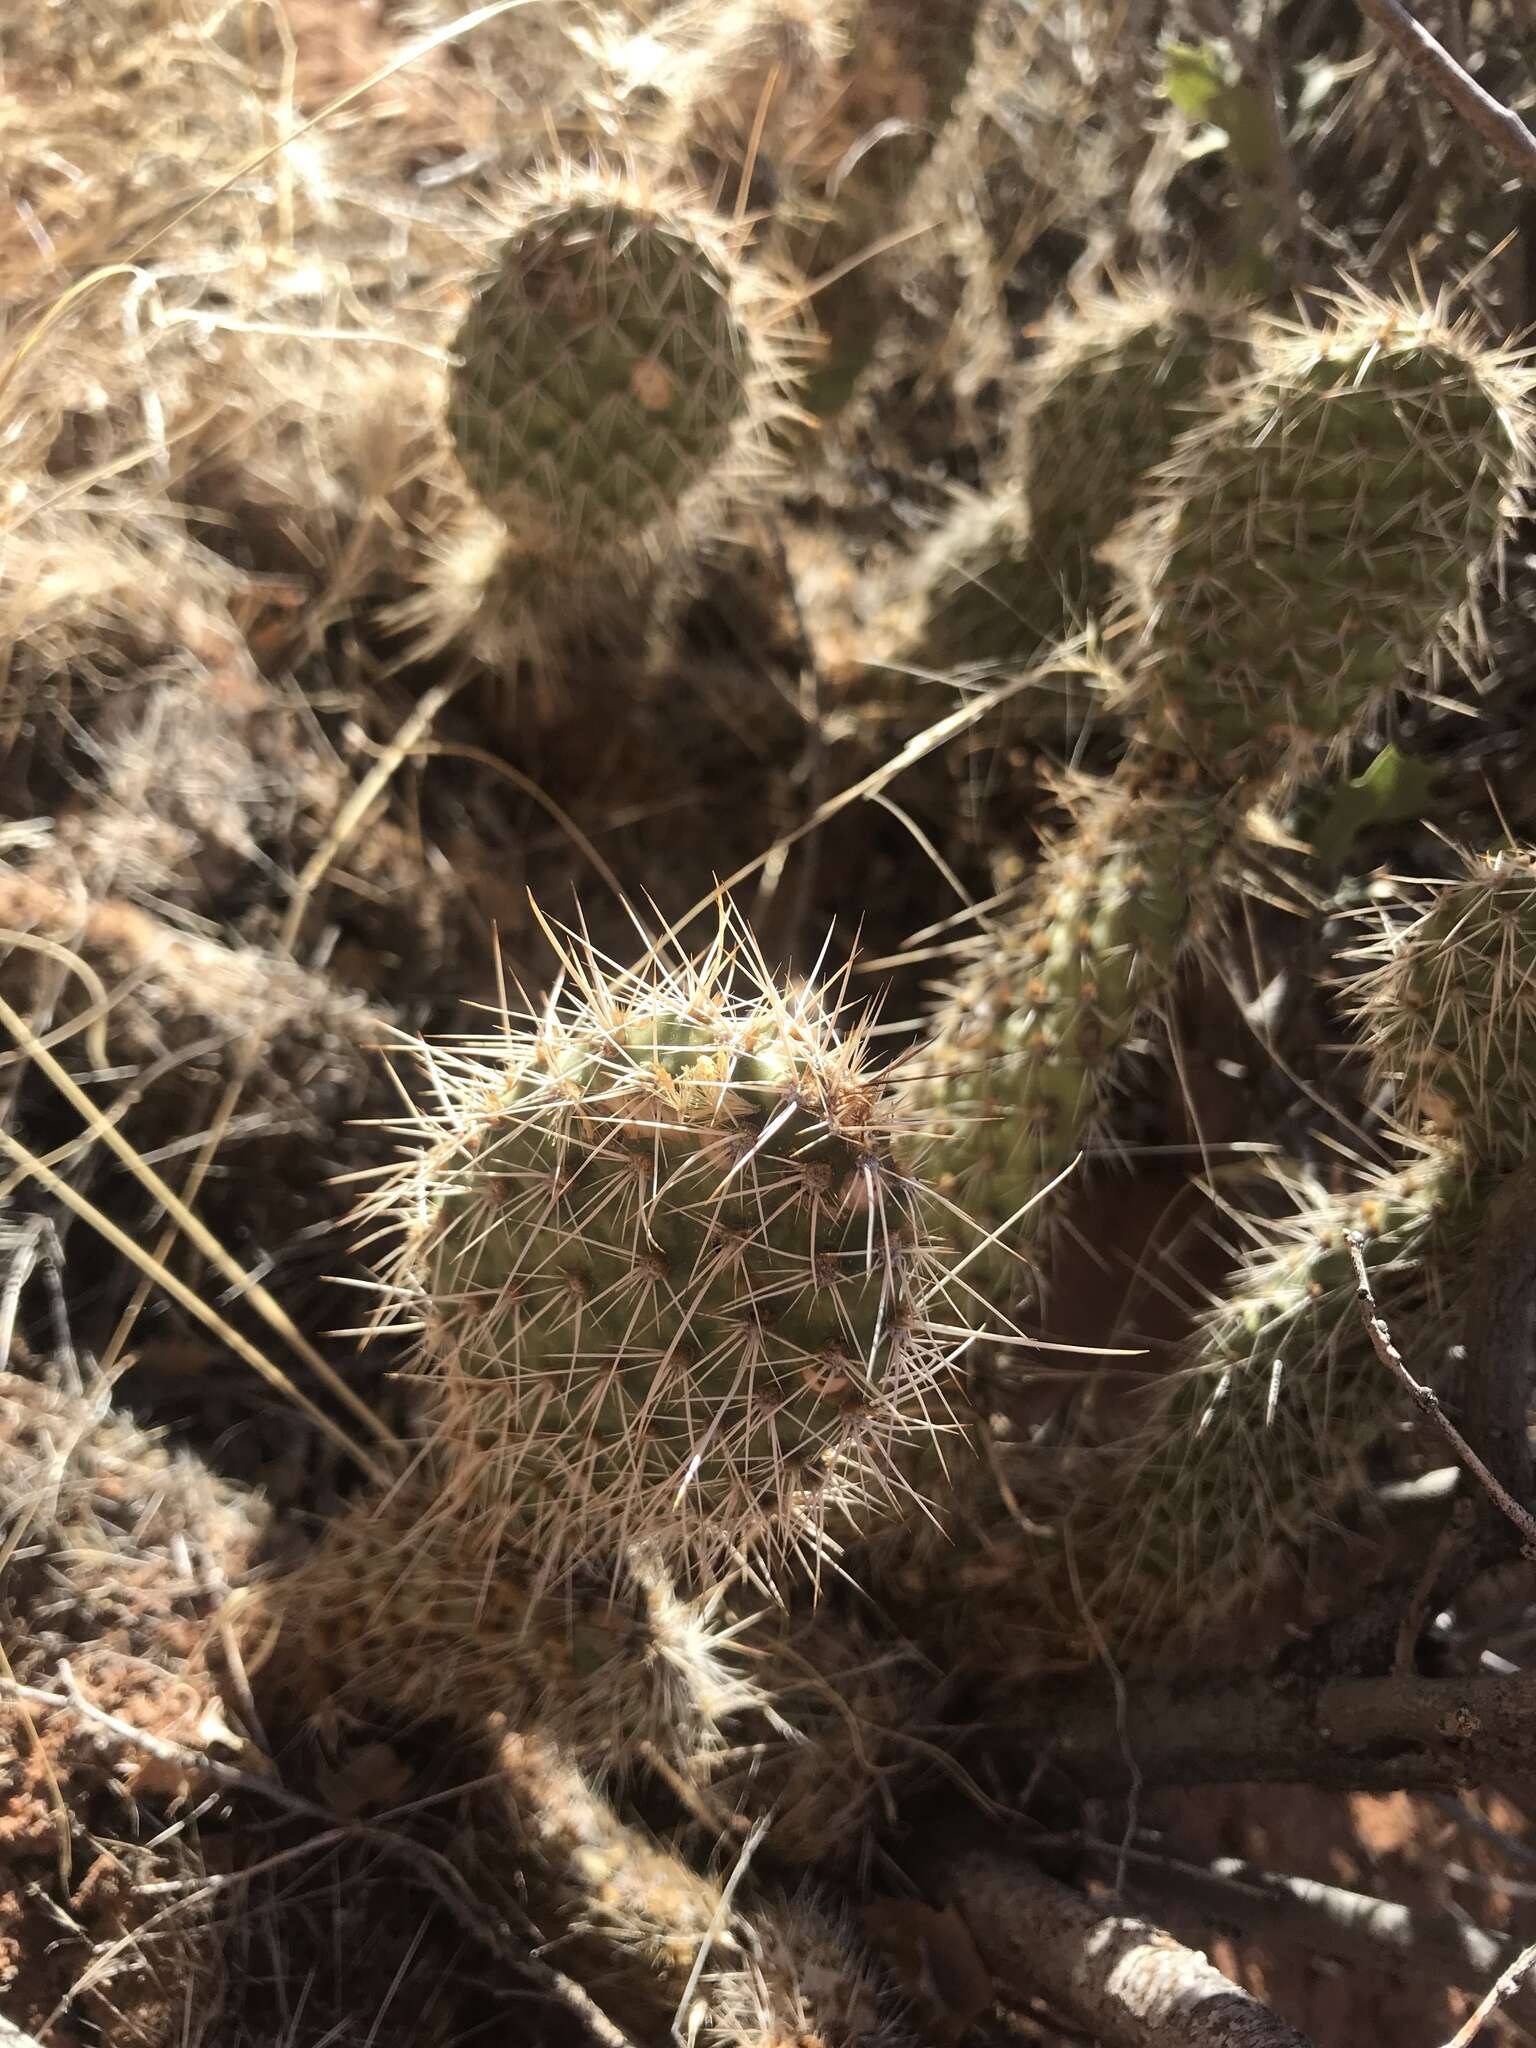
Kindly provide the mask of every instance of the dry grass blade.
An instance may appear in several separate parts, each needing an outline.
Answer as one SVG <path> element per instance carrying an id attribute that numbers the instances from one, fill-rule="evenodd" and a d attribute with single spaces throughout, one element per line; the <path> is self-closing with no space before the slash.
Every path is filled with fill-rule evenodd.
<path id="1" fill-rule="evenodd" d="M 819 804 L 812 815 L 774 841 L 770 847 L 734 870 L 658 936 L 652 949 L 658 952 L 675 941 L 695 920 L 723 902 L 741 883 L 780 860 L 786 852 L 858 801 L 878 795 L 901 774 L 986 718 L 992 711 L 1022 693 L 1039 686 L 1040 672 L 1033 669 L 977 696 L 906 741 L 890 760 Z M 1059 664 L 1066 656 L 1058 649 L 1053 660 Z"/>
<path id="2" fill-rule="evenodd" d="M 467 682 L 467 672 L 460 672 L 426 692 L 332 822 L 327 834 L 294 884 L 279 938 L 280 947 L 291 955 L 313 894 L 334 862 L 341 856 L 400 766 L 424 740 L 437 716 Z M 181 1208 L 189 1208 L 196 1198 L 260 1055 L 262 1041 L 258 1033 L 249 1038 L 241 1049 L 187 1181 Z M 126 1311 L 102 1361 L 106 1369 L 125 1347 L 147 1297 L 142 1287 Z M 162 1236 L 154 1254 L 163 1263 L 174 1237 L 174 1223 Z M 369 1426 L 385 1440 L 389 1435 L 369 1413 Z"/>
<path id="3" fill-rule="evenodd" d="M 470 743 L 427 740 L 415 743 L 409 751 L 414 758 L 442 758 L 470 760 L 505 780 L 540 807 L 604 883 L 622 908 L 629 909 L 630 898 L 615 872 L 568 812 L 531 778 L 509 762 L 485 748 Z"/>
<path id="4" fill-rule="evenodd" d="M 21 1050 L 44 1072 L 98 1136 L 166 1210 L 190 1240 L 241 1293 L 341 1402 L 385 1444 L 393 1443 L 393 1435 L 307 1339 L 288 1314 L 259 1280 L 249 1274 L 136 1150 L 52 1055 L 11 1005 L 0 996 L 0 1021 L 16 1040 Z"/>
<path id="5" fill-rule="evenodd" d="M 342 807 L 325 838 L 297 878 L 279 938 L 281 949 L 292 952 L 309 902 L 331 865 L 345 850 L 403 762 L 420 746 L 439 714 L 468 681 L 467 668 L 427 691 Z"/>
<path id="6" fill-rule="evenodd" d="M 310 1846 L 316 1847 L 340 1833 L 368 1840 L 412 1867 L 462 1928 L 526 1980 L 538 1985 L 568 2007 L 602 2048 L 635 2048 L 627 2035 L 609 2019 L 584 1988 L 521 1943 L 473 1895 L 457 1869 L 441 1855 L 382 1826 L 334 1829 L 335 1815 L 325 1807 L 287 1790 L 275 1777 L 226 1764 L 202 1750 L 137 1727 L 99 1707 L 84 1695 L 67 1660 L 60 1660 L 57 1691 L 22 1685 L 7 1677 L 2 1689 L 20 1703 L 71 1710 L 82 1722 L 165 1763 L 179 1766 L 229 1789 L 262 1798 L 294 1817 L 324 1824 L 329 1832 Z M 98 1955 L 91 1968 L 99 1969 L 106 1958 Z M 0 2048 L 11 2048 L 1 2031 Z"/>
<path id="7" fill-rule="evenodd" d="M 306 1415 L 331 1440 L 379 1484 L 389 1484 L 388 1471 L 253 1344 L 177 1276 L 11 1134 L 0 1129 L 0 1151 L 143 1272 Z"/>

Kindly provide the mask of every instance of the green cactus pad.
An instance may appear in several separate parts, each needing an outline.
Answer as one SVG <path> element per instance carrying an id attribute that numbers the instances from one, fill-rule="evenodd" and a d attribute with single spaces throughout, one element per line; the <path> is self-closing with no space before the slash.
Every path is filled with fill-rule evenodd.
<path id="1" fill-rule="evenodd" d="M 1356 1005 L 1380 1080 L 1397 1081 L 1405 1109 L 1455 1139 L 1469 1167 L 1498 1171 L 1516 1168 L 1536 1151 L 1536 857 L 1526 851 L 1504 851 L 1468 862 L 1463 876 L 1436 886 L 1418 918 L 1371 949 L 1381 964 L 1358 984 Z"/>
<path id="2" fill-rule="evenodd" d="M 920 608 L 908 658 L 935 670 L 1025 663 L 1057 626 L 1067 629 L 1070 600 L 1049 586 L 1047 567 L 1029 544 L 1027 506 L 1018 492 L 1010 490 L 962 501 L 923 546 L 899 580 L 912 591 Z"/>
<path id="3" fill-rule="evenodd" d="M 1040 351 L 1026 371 L 1022 396 L 1025 483 L 1033 539 L 1049 587 L 1066 595 L 1071 609 L 1046 624 L 1046 635 L 1056 638 L 1076 618 L 1101 609 L 1109 596 L 1112 575 L 1097 553 L 1133 508 L 1146 473 L 1168 456 L 1177 438 L 1211 408 L 1211 393 L 1246 366 L 1251 353 L 1247 320 L 1241 310 L 1167 286 L 1147 285 L 1135 291 L 1100 294 L 1046 322 Z"/>
<path id="4" fill-rule="evenodd" d="M 538 1558 L 502 1549 L 489 1566 L 471 1553 L 451 1510 L 453 1472 L 436 1469 L 386 1500 L 366 1497 L 333 1517 L 310 1555 L 288 1577 L 273 1579 L 259 1597 L 250 1636 L 273 1635 L 275 1668 L 286 1688 L 319 1710 L 376 1706 L 478 1729 L 493 1712 L 552 1732 L 590 1768 L 619 1773 L 647 1749 L 690 1771 L 723 1743 L 723 1723 L 759 1707 L 759 1692 L 734 1667 L 731 1624 L 717 1615 L 718 1600 L 684 1601 L 656 1561 L 632 1553 L 583 1584 L 546 1589 Z"/>
<path id="5" fill-rule="evenodd" d="M 929 1135 L 922 1166 L 986 1230 L 998 1229 L 1072 1162 L 1099 1131 L 1117 1054 L 1168 989 L 1194 929 L 1198 887 L 1217 850 L 1223 825 L 1213 802 L 1105 790 L 1085 807 L 1079 832 L 1053 849 L 1023 913 L 987 941 L 974 967 L 956 984 L 933 1019 L 920 1070 L 907 1085 L 910 1113 Z M 982 1286 L 1010 1295 L 1019 1292 L 1019 1268 L 1002 1247 L 974 1262 Z M 1039 1234 L 1040 1216 L 1018 1230 Z"/>
<path id="6" fill-rule="evenodd" d="M 1393 1327 L 1409 1333 L 1423 1370 L 1434 1368 L 1450 1339 L 1450 1320 L 1441 1282 L 1471 1243 L 1474 1221 L 1456 1164 L 1437 1158 L 1395 1172 L 1359 1194 L 1324 1197 L 1295 1221 L 1284 1243 L 1249 1258 L 1203 1321 L 1156 1424 L 1112 1466 L 1112 1483 L 1094 1488 L 1072 1523 L 1080 1581 L 1093 1618 L 1112 1646 L 1155 1645 L 1176 1635 L 1188 1639 L 1264 1593 L 1288 1549 L 1299 1551 L 1359 1481 L 1363 1454 L 1411 1412 L 1369 1343 L 1345 1232 L 1360 1232 L 1379 1304 Z"/>
<path id="7" fill-rule="evenodd" d="M 1455 1160 L 1433 1155 L 1345 1195 L 1316 1189 L 1285 1230 L 1251 1252 L 1203 1319 L 1159 1393 L 1157 1410 L 1132 1437 L 1052 1459 L 1048 1471 L 1024 1448 L 1005 1466 L 1011 1510 L 998 1497 L 969 1504 L 970 1539 L 961 1557 L 930 1547 L 907 1562 L 895 1594 L 930 1610 L 987 1616 L 985 1635 L 955 1649 L 988 1671 L 989 1711 L 1006 1714 L 1009 1695 L 1043 1670 L 1096 1661 L 1107 1651 L 1123 1662 L 1177 1662 L 1236 1612 L 1256 1613 L 1278 1584 L 1304 1574 L 1310 1547 L 1360 1482 L 1365 1456 L 1413 1413 L 1371 1344 L 1362 1319 L 1346 1232 L 1360 1233 L 1379 1306 L 1393 1330 L 1410 1334 L 1418 1371 L 1441 1379 L 1458 1326 L 1459 1280 L 1472 1256 L 1480 1213 Z"/>
<path id="8" fill-rule="evenodd" d="M 932 668 L 984 665 L 1022 667 L 1103 610 L 1113 589 L 1113 574 L 1098 552 L 1133 509 L 1143 475 L 1167 456 L 1178 434 L 1195 422 L 1209 386 L 1235 373 L 1247 359 L 1246 320 L 1239 310 L 1149 285 L 1133 293 L 1100 294 L 1048 322 L 1040 351 L 1026 373 L 1020 401 L 1021 491 L 964 504 L 918 555 L 909 578 L 924 607 L 911 657 Z M 1065 706 L 1029 698 L 1011 705 L 1014 726 L 1044 714 L 1057 734 Z"/>
<path id="9" fill-rule="evenodd" d="M 1331 325 L 1315 333 L 1276 332 L 1257 346 L 1257 366 L 1220 417 L 1184 438 L 1154 479 L 1164 503 L 1145 523 L 1129 570 L 1143 627 L 1139 660 L 1143 706 L 1153 729 L 1221 766 L 1225 775 L 1259 771 L 1346 732 L 1452 629 L 1468 603 L 1470 580 L 1498 540 L 1508 493 L 1524 467 L 1529 428 L 1521 416 L 1522 386 L 1505 357 L 1478 342 L 1468 323 L 1449 324 L 1433 311 L 1385 303 L 1361 293 L 1340 303 Z"/>
<path id="10" fill-rule="evenodd" d="M 493 273 L 481 281 L 457 338 L 448 427 L 471 487 L 529 544 L 588 560 L 594 552 L 626 546 L 675 513 L 684 495 L 728 455 L 752 411 L 758 345 L 736 292 L 737 269 L 722 238 L 706 217 L 647 197 L 615 179 L 566 169 L 530 190 Z"/>
<path id="11" fill-rule="evenodd" d="M 682 969 L 607 980 L 589 956 L 568 962 L 569 993 L 527 1028 L 428 1059 L 443 1110 L 422 1118 L 423 1149 L 374 1205 L 406 1228 L 394 1276 L 406 1319 L 422 1324 L 421 1367 L 440 1395 L 437 1436 L 472 1523 L 493 1546 L 510 1535 L 558 1565 L 644 1541 L 686 1561 L 742 1550 L 814 1552 L 827 1517 L 874 1505 L 895 1488 L 889 1450 L 926 1420 L 954 1338 L 953 1312 L 932 1326 L 940 1272 L 925 1229 L 923 1190 L 892 1162 L 892 1101 L 856 1030 L 846 1041 L 816 994 L 780 995 L 764 975 L 743 988 L 720 950 Z"/>

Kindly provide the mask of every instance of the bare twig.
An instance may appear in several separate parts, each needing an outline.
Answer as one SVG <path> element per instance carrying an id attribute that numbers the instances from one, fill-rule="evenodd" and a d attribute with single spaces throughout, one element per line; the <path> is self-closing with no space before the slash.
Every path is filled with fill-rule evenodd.
<path id="1" fill-rule="evenodd" d="M 971 1848 L 941 1861 L 940 1883 L 966 1923 L 982 1957 L 1000 1984 L 1020 1997 L 1042 1996 L 1087 2027 L 1108 2048 L 1308 2048 L 1304 2037 L 1217 1970 L 1204 1957 L 1151 1924 L 1089 1899 L 1048 1877 L 1022 1859 Z"/>
<path id="2" fill-rule="evenodd" d="M 1536 1943 L 1523 1951 L 1501 1975 L 1466 2022 L 1446 2044 L 1444 2048 L 1468 2048 L 1480 2033 L 1489 2018 L 1512 1999 L 1536 1966 Z"/>
<path id="3" fill-rule="evenodd" d="M 1415 75 L 1437 93 L 1458 115 L 1527 178 L 1536 180 L 1536 137 L 1521 119 L 1479 85 L 1397 0 L 1357 0 L 1362 13 L 1372 20 L 1399 50 Z"/>
<path id="4" fill-rule="evenodd" d="M 1203 1923 L 1294 1944 L 1357 1966 L 1475 1990 L 1514 1958 L 1516 1943 L 1482 1930 L 1449 1913 L 1420 1912 L 1398 1903 L 1315 1880 L 1272 1871 L 1238 1858 L 1223 1858 L 1207 1865 L 1147 1849 L 1090 1840 L 1083 1845 L 1096 1860 L 1110 1866 L 1126 1865 L 1129 1888 L 1161 1912 L 1180 1906 Z"/>
<path id="5" fill-rule="evenodd" d="M 1526 1774 L 1536 1737 L 1536 1674 L 1425 1680 L 1413 1675 L 1283 1682 L 1265 1674 L 1224 1683 L 1208 1679 L 1141 1683 L 1131 1690 L 1127 1719 L 1136 1732 L 1136 1770 L 1146 1789 L 1196 1784 L 1295 1783 L 1348 1791 L 1444 1790 Z M 1120 1738 L 1121 1708 L 1108 1681 L 1097 1672 L 1073 1677 L 1036 1677 L 1025 1692 L 1011 1687 L 986 1701 L 992 1734 L 978 1728 L 975 1744 L 1005 1769 L 1023 1757 L 1046 1760 L 1100 1797 L 1123 1794 L 1131 1783 Z"/>
<path id="6" fill-rule="evenodd" d="M 1345 1236 L 1357 1279 L 1357 1296 L 1365 1326 L 1375 1352 L 1413 1398 L 1422 1415 L 1441 1432 L 1457 1456 L 1519 1532 L 1525 1544 L 1536 1555 L 1536 1517 L 1516 1501 L 1446 1415 L 1437 1395 L 1431 1388 L 1417 1381 L 1407 1368 L 1377 1307 L 1364 1257 L 1364 1239 L 1352 1231 Z"/>

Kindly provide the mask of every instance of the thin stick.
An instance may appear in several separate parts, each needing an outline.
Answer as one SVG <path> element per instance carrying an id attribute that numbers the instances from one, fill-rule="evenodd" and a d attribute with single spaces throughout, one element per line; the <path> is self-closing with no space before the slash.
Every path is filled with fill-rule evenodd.
<path id="1" fill-rule="evenodd" d="M 1527 178 L 1536 181 L 1536 138 L 1522 119 L 1481 87 L 1397 0 L 1357 0 L 1362 13 L 1372 20 L 1400 51 L 1412 72 L 1440 96 L 1458 115 Z"/>
<path id="2" fill-rule="evenodd" d="M 315 850 L 294 884 L 291 899 L 277 941 L 280 950 L 293 952 L 308 905 L 331 865 L 351 844 L 371 808 L 385 790 L 399 768 L 425 738 L 440 711 L 458 694 L 470 677 L 467 663 L 443 682 L 427 690 L 338 812 L 323 843 Z"/>
<path id="3" fill-rule="evenodd" d="M 1247 1934 L 1302 1946 L 1373 1971 L 1389 1970 L 1443 1986 L 1447 1982 L 1479 1990 L 1518 1953 L 1518 1945 L 1505 1936 L 1494 1936 L 1447 1913 L 1426 1912 L 1320 1881 L 1283 1874 L 1234 1857 L 1200 1865 L 1180 1855 L 1087 1838 L 1083 1847 L 1104 1864 L 1128 1863 L 1131 1891 L 1149 1896 L 1164 1914 L 1171 1905 L 1194 1913 L 1203 1926 L 1230 1927 Z"/>
<path id="4" fill-rule="evenodd" d="M 305 1414 L 377 1483 L 388 1486 L 388 1471 L 238 1330 L 103 1212 L 4 1129 L 0 1127 L 0 1150 L 173 1298 Z"/>
<path id="5" fill-rule="evenodd" d="M 1444 2044 L 1444 2048 L 1467 2048 L 1482 2031 L 1485 2023 L 1501 2007 L 1512 1999 L 1536 1965 L 1536 1943 L 1521 1952 L 1492 1986 L 1473 2013 L 1452 2038 Z"/>
<path id="6" fill-rule="evenodd" d="M 1195 1952 L 1158 1927 L 1069 1889 L 1022 1860 L 984 1848 L 964 1847 L 940 1856 L 938 1875 L 987 1966 L 1006 1992 L 1024 1998 L 1043 1996 L 1109 2048 L 1308 2048 L 1306 2038 Z"/>
<path id="7" fill-rule="evenodd" d="M 1365 1263 L 1363 1236 L 1351 1231 L 1345 1235 L 1357 1281 L 1357 1299 L 1368 1336 L 1377 1355 L 1410 1394 L 1422 1415 L 1440 1431 L 1458 1457 L 1520 1534 L 1527 1549 L 1536 1555 L 1536 1518 L 1511 1495 L 1451 1422 L 1433 1389 L 1418 1382 L 1408 1370 L 1379 1311 Z"/>
<path id="8" fill-rule="evenodd" d="M 287 1343 L 339 1400 L 385 1445 L 394 1445 L 394 1435 L 297 1327 L 292 1317 L 258 1279 L 249 1273 L 129 1142 L 32 1031 L 24 1018 L 0 995 L 0 1022 L 22 1051 L 45 1074 L 92 1130 L 146 1189 L 193 1244 Z"/>

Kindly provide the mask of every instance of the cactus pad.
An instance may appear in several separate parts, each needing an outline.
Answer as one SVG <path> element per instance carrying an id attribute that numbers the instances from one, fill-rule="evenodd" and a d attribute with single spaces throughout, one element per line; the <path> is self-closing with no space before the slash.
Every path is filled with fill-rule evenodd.
<path id="1" fill-rule="evenodd" d="M 318 1713 L 385 1705 L 396 1712 L 477 1729 L 491 1713 L 551 1731 L 588 1769 L 621 1775 L 643 1750 L 690 1771 L 723 1742 L 723 1723 L 759 1705 L 757 1689 L 734 1668 L 731 1624 L 719 1615 L 719 1597 L 684 1601 L 655 1560 L 632 1554 L 587 1583 L 547 1591 L 536 1559 L 503 1549 L 490 1563 L 469 1555 L 446 1499 L 452 1476 L 435 1472 L 384 1501 L 366 1497 L 331 1520 L 312 1553 L 286 1578 L 274 1578 L 255 1605 L 250 1638 L 278 1641 L 277 1665 L 287 1689 Z"/>
<path id="2" fill-rule="evenodd" d="M 1110 595 L 1111 575 L 1096 553 L 1133 509 L 1145 475 L 1168 456 L 1177 438 L 1211 408 L 1211 393 L 1248 364 L 1248 320 L 1238 308 L 1199 298 L 1170 285 L 1147 284 L 1134 290 L 1097 294 L 1046 321 L 1040 350 L 1026 369 L 1022 399 L 1025 485 L 1033 540 L 1047 588 L 1060 593 L 1068 608 L 1045 620 L 1043 637 L 1058 637 L 1075 618 L 1101 609 Z"/>
<path id="3" fill-rule="evenodd" d="M 532 547 L 577 557 L 629 544 L 675 513 L 683 496 L 729 454 L 752 415 L 761 341 L 741 307 L 737 267 L 720 232 L 707 216 L 650 197 L 614 178 L 565 169 L 529 190 L 492 274 L 480 281 L 459 334 L 448 425 L 471 487 Z"/>
<path id="4" fill-rule="evenodd" d="M 1361 292 L 1339 301 L 1333 321 L 1318 332 L 1276 331 L 1256 344 L 1257 366 L 1219 417 L 1183 438 L 1154 481 L 1165 503 L 1145 522 L 1130 570 L 1143 623 L 1141 665 L 1144 708 L 1170 739 L 1222 764 L 1225 773 L 1259 771 L 1343 734 L 1451 630 L 1468 605 L 1470 580 L 1498 540 L 1508 493 L 1524 467 L 1530 428 L 1521 418 L 1523 383 L 1506 356 L 1479 343 L 1469 323 L 1449 323 L 1436 310 L 1389 304 Z"/>
<path id="5" fill-rule="evenodd" d="M 1291 1223 L 1251 1251 L 1195 1332 L 1158 1395 L 1158 1409 L 1132 1437 L 1048 1463 L 1020 1448 L 1006 1469 L 1009 1499 L 1027 1504 L 1024 1517 L 996 1496 L 988 1508 L 972 1507 L 973 1536 L 963 1557 L 935 1550 L 911 1563 L 900 1595 L 931 1611 L 987 1616 L 987 1634 L 955 1649 L 997 1673 L 989 1710 L 1005 1714 L 1012 1690 L 1045 1670 L 1099 1659 L 1168 1662 L 1210 1641 L 1210 1631 L 1237 1612 L 1255 1613 L 1285 1574 L 1304 1570 L 1310 1547 L 1360 1481 L 1365 1457 L 1405 1416 L 1404 1404 L 1364 1329 L 1345 1233 L 1360 1232 L 1380 1309 L 1394 1329 L 1411 1333 L 1417 1366 L 1440 1379 L 1457 1328 L 1458 1280 L 1472 1254 L 1479 1214 L 1455 1161 L 1431 1155 L 1344 1195 L 1313 1188 Z"/>
<path id="6" fill-rule="evenodd" d="M 935 669 L 981 665 L 1022 667 L 1103 610 L 1113 591 L 1113 574 L 1098 552 L 1134 508 L 1141 480 L 1198 417 L 1208 386 L 1234 373 L 1246 361 L 1245 318 L 1234 308 L 1203 302 L 1168 287 L 1147 286 L 1133 293 L 1100 294 L 1047 323 L 1042 346 L 1026 373 L 1020 404 L 1021 473 L 1019 491 L 964 503 L 919 553 L 907 578 L 922 607 L 911 658 Z M 1048 737 L 1092 700 L 1082 689 L 1061 700 L 1021 698 L 1010 704 L 1009 726 L 1033 729 L 1048 718 Z"/>
<path id="7" fill-rule="evenodd" d="M 1512 1170 L 1536 1151 L 1536 857 L 1526 851 L 1505 851 L 1467 862 L 1463 876 L 1436 886 L 1417 919 L 1373 948 L 1381 964 L 1358 985 L 1356 1006 L 1380 1077 L 1397 1080 L 1407 1109 L 1455 1139 L 1469 1167 Z"/>
<path id="8" fill-rule="evenodd" d="M 1412 1332 L 1416 1358 L 1431 1371 L 1450 1338 L 1442 1280 L 1471 1236 L 1456 1167 L 1437 1157 L 1385 1176 L 1359 1193 L 1316 1197 L 1279 1243 L 1248 1258 L 1198 1330 L 1156 1424 L 1113 1465 L 1114 1482 L 1094 1489 L 1074 1526 L 1076 1555 L 1087 1602 L 1110 1644 L 1154 1646 L 1176 1632 L 1189 1639 L 1265 1592 L 1288 1545 L 1300 1548 L 1359 1481 L 1362 1457 L 1404 1413 L 1392 1379 L 1374 1353 L 1362 1321 L 1345 1232 L 1360 1232 L 1379 1303 L 1393 1327 Z"/>
<path id="9" fill-rule="evenodd" d="M 392 1275 L 403 1320 L 420 1326 L 420 1366 L 441 1397 L 436 1428 L 472 1533 L 525 1543 L 555 1569 L 645 1541 L 680 1559 L 815 1551 L 826 1517 L 874 1504 L 896 1488 L 889 1449 L 927 1421 L 954 1339 L 953 1316 L 932 1318 L 943 1276 L 927 1234 L 923 1190 L 893 1164 L 892 1100 L 857 1027 L 845 1039 L 819 994 L 781 994 L 758 963 L 748 972 L 725 938 L 698 962 L 611 976 L 589 953 L 566 960 L 566 990 L 527 1026 L 429 1058 L 440 1107 L 414 1128 L 421 1150 L 372 1205 L 405 1230 Z"/>
<path id="10" fill-rule="evenodd" d="M 999 1228 L 1073 1161 L 1095 1134 L 1112 1084 L 1113 1063 L 1139 1023 L 1169 987 L 1193 931 L 1193 887 L 1215 853 L 1221 825 L 1212 803 L 1105 791 L 1085 805 L 1078 833 L 1052 850 L 1023 914 L 989 941 L 933 1018 L 920 1073 L 908 1085 L 912 1114 L 930 1136 L 923 1169 L 962 1201 L 970 1215 L 988 1230 Z M 1001 1247 L 982 1280 L 1016 1294 L 1018 1267 Z"/>

